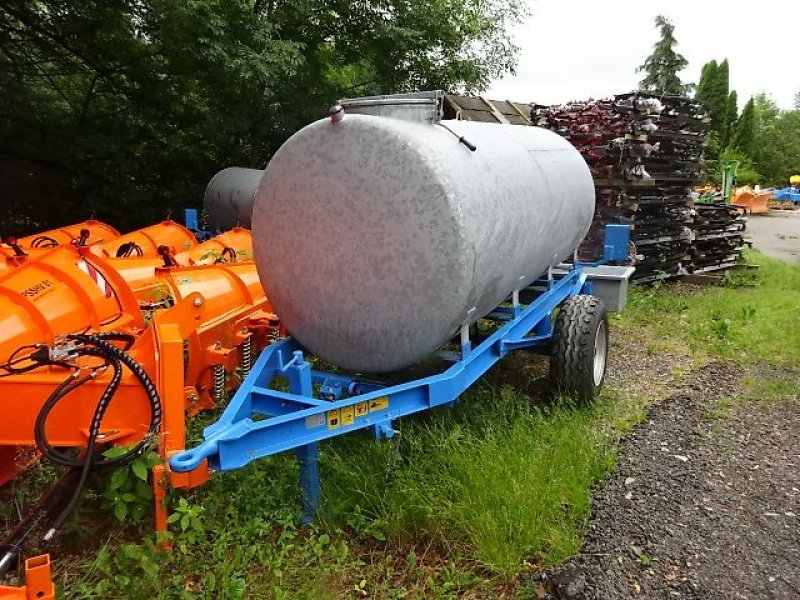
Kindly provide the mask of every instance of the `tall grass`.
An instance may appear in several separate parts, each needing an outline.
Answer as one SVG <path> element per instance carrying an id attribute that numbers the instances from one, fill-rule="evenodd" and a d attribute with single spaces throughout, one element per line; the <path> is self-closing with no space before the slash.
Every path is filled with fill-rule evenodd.
<path id="1" fill-rule="evenodd" d="M 580 541 L 581 526 L 589 514 L 591 486 L 613 465 L 613 454 L 597 423 L 597 410 L 560 405 L 542 406 L 507 385 L 498 390 L 485 385 L 468 395 L 454 410 L 408 423 L 402 429 L 398 458 L 392 458 L 393 448 L 385 444 L 381 456 L 363 461 L 366 448 L 356 452 L 353 444 L 332 445 L 326 453 L 324 467 L 328 500 L 327 517 L 335 523 L 361 512 L 397 541 L 428 540 L 460 556 L 476 562 L 488 571 L 506 576 L 516 575 L 526 562 L 554 563 L 577 551 Z"/>
<path id="2" fill-rule="evenodd" d="M 711 286 L 692 294 L 674 293 L 680 289 L 673 284 L 644 286 L 632 290 L 629 305 L 620 322 L 629 326 L 647 326 L 653 329 L 654 337 L 671 343 L 682 342 L 695 352 L 746 363 L 765 362 L 776 364 L 800 364 L 800 265 L 769 258 L 755 251 L 746 252 L 747 263 L 759 265 L 757 269 L 727 273 L 725 286 Z"/>

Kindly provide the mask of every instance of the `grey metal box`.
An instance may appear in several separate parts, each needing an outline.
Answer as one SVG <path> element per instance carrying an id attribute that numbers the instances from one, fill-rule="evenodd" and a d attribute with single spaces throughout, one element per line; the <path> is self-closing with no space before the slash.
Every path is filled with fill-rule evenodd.
<path id="1" fill-rule="evenodd" d="M 621 312 L 625 306 L 627 299 L 628 280 L 635 270 L 633 266 L 599 266 L 595 267 L 586 267 L 584 270 L 592 284 L 592 294 L 602 300 L 607 310 L 613 312 Z"/>

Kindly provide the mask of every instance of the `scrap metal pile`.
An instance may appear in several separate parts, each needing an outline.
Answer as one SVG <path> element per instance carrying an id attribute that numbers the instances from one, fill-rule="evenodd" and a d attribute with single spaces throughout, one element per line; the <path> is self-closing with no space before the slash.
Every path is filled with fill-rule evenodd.
<path id="1" fill-rule="evenodd" d="M 690 248 L 692 261 L 691 266 L 692 272 L 697 273 L 733 267 L 740 258 L 742 249 L 745 244 L 744 235 L 746 224 L 745 209 L 740 206 L 719 202 L 711 204 L 696 204 L 694 208 L 695 214 L 693 224 L 693 240 Z"/>
<path id="2" fill-rule="evenodd" d="M 741 250 L 744 218 L 726 206 L 711 205 L 698 208 L 693 205 L 690 187 L 700 181 L 704 147 L 709 120 L 702 105 L 690 99 L 679 97 L 657 97 L 640 93 L 617 95 L 613 99 L 593 100 L 549 107 L 537 105 L 532 111 L 533 124 L 553 130 L 568 139 L 582 154 L 589 165 L 595 180 L 596 204 L 594 223 L 578 251 L 581 260 L 595 260 L 602 255 L 602 233 L 605 223 L 630 223 L 633 245 L 632 262 L 637 268 L 632 280 L 646 282 L 698 271 L 724 268 L 735 263 Z"/>

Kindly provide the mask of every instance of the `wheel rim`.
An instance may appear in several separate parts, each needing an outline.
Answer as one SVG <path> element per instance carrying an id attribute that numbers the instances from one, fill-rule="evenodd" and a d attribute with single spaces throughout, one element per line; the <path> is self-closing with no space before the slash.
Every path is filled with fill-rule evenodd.
<path id="1" fill-rule="evenodd" d="M 607 343 L 605 322 L 601 321 L 596 332 L 594 348 L 593 375 L 593 380 L 596 387 L 600 386 L 603 380 L 606 363 L 606 349 Z"/>

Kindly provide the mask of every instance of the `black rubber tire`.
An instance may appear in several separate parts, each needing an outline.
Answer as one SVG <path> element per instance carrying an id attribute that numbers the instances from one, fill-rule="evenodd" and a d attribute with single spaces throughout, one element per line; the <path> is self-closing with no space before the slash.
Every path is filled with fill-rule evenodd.
<path id="1" fill-rule="evenodd" d="M 569 298 L 561 304 L 555 323 L 551 349 L 550 368 L 551 385 L 555 394 L 569 396 L 583 403 L 590 403 L 599 392 L 604 381 L 608 342 L 608 325 L 606 311 L 602 301 L 597 297 L 589 295 L 578 295 Z M 596 352 L 602 352 L 602 365 L 598 367 L 599 375 L 595 372 Z"/>

